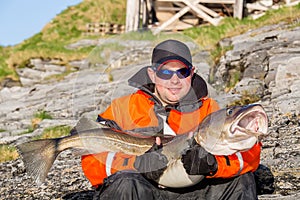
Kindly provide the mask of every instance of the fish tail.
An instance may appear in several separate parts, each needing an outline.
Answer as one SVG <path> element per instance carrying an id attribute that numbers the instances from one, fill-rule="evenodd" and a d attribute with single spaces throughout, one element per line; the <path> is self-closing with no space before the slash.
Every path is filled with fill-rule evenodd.
<path id="1" fill-rule="evenodd" d="M 41 185 L 44 181 L 59 152 L 57 150 L 59 139 L 46 139 L 42 140 L 39 140 L 23 143 L 17 146 L 18 151 L 21 156 L 25 166 L 27 174 L 34 179 L 37 184 L 37 185 Z"/>

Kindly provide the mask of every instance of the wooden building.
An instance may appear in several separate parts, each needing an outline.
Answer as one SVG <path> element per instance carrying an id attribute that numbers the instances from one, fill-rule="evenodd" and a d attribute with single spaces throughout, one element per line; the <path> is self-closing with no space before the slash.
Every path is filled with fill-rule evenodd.
<path id="1" fill-rule="evenodd" d="M 125 29 L 126 32 L 132 31 L 136 31 L 140 29 L 151 29 L 154 35 L 164 30 L 182 30 L 187 28 L 205 23 L 209 23 L 213 25 L 218 25 L 224 15 L 235 17 L 241 19 L 243 16 L 243 12 L 245 0 L 127 0 L 126 24 Z"/>

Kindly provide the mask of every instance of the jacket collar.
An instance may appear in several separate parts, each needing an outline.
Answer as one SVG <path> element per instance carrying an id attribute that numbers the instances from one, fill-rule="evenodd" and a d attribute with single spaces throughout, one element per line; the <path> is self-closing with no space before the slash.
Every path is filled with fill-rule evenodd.
<path id="1" fill-rule="evenodd" d="M 189 112 L 193 111 L 197 109 L 202 105 L 202 101 L 201 100 L 206 97 L 207 97 L 208 93 L 207 85 L 203 78 L 197 74 L 195 72 L 192 78 L 192 86 L 190 90 L 187 95 L 183 98 L 182 98 L 178 104 L 172 105 L 167 106 L 166 108 L 171 108 L 178 110 L 182 112 Z M 145 92 L 153 97 L 154 101 L 162 105 L 158 98 L 153 94 L 155 85 L 151 80 L 147 72 L 148 67 L 144 67 L 141 69 L 128 80 L 129 85 L 137 88 Z"/>

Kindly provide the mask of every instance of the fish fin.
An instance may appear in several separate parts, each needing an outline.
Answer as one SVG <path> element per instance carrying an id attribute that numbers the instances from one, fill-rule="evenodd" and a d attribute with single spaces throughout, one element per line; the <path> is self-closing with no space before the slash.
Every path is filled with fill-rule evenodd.
<path id="1" fill-rule="evenodd" d="M 78 132 L 80 132 L 86 130 L 96 129 L 101 128 L 107 128 L 107 126 L 101 124 L 88 118 L 84 116 L 78 121 L 78 122 L 74 128 L 72 129 L 74 129 Z"/>
<path id="2" fill-rule="evenodd" d="M 34 179 L 37 184 L 37 185 L 41 185 L 45 180 L 48 173 L 56 158 L 59 153 L 56 149 L 59 139 L 45 139 L 43 140 L 39 140 L 31 141 L 17 145 L 17 147 L 18 151 L 21 156 L 25 166 L 27 174 Z"/>

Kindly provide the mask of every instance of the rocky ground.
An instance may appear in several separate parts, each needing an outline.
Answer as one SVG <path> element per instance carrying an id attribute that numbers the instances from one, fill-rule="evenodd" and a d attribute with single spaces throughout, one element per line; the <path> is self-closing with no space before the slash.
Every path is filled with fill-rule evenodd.
<path id="1" fill-rule="evenodd" d="M 269 128 L 269 136 L 263 139 L 263 149 L 260 163 L 271 173 L 262 173 L 263 180 L 274 180 L 266 190 L 270 191 L 274 190 L 272 194 L 259 195 L 259 199 L 300 199 L 300 185 L 299 181 L 300 173 L 299 155 L 300 121 L 299 111 L 300 105 L 300 69 L 298 65 L 300 58 L 300 28 L 295 28 L 293 24 L 279 24 L 250 31 L 237 37 L 226 39 L 220 42 L 221 47 L 232 45 L 233 49 L 227 52 L 216 66 L 212 66 L 207 52 L 200 51 L 196 45 L 190 41 L 186 42 L 194 54 L 193 59 L 198 71 L 207 81 L 212 74 L 215 78 L 210 87 L 210 95 L 216 99 L 222 107 L 237 101 L 241 101 L 246 90 L 247 95 L 257 95 L 259 98 L 258 102 L 264 106 L 270 119 Z M 154 44 L 150 41 L 122 41 L 115 38 L 108 40 L 89 40 L 79 41 L 65 48 L 77 48 L 88 45 L 105 45 L 118 43 L 121 47 L 119 51 L 99 53 L 96 47 L 88 59 L 75 61 L 69 63 L 75 71 L 59 81 L 55 81 L 48 76 L 64 72 L 65 68 L 60 68 L 58 60 L 50 60 L 32 59 L 30 66 L 19 71 L 22 86 L 7 81 L 0 90 L 0 130 L 0 144 L 17 144 L 28 140 L 34 135 L 40 134 L 45 128 L 60 125 L 74 126 L 79 118 L 84 115 L 92 118 L 105 109 L 111 99 L 133 91 L 134 90 L 126 85 L 126 80 L 140 68 L 150 63 L 150 53 Z M 80 165 L 80 158 L 68 151 L 61 154 L 56 161 L 44 184 L 39 187 L 26 175 L 21 159 L 0 164 L 0 199 L 92 199 L 93 189 L 83 175 Z M 32 124 L 33 115 L 39 111 L 46 111 L 54 118 L 50 120 L 43 120 L 35 130 L 31 133 L 24 134 Z M 234 79 L 236 73 L 241 77 L 233 89 L 224 93 L 224 86 Z M 108 62 L 99 64 L 95 60 L 95 55 L 104 58 Z M 104 72 L 110 69 L 110 75 Z"/>

